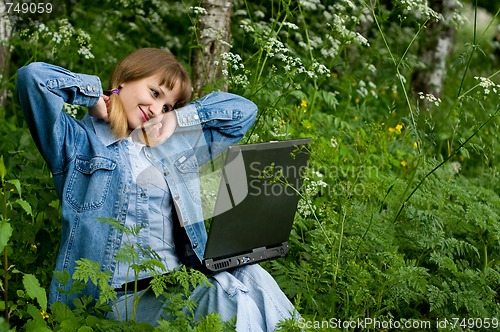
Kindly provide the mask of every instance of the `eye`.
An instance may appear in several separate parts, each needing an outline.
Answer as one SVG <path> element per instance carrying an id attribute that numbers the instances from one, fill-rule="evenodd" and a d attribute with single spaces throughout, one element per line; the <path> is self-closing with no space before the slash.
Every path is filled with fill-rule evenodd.
<path id="1" fill-rule="evenodd" d="M 162 108 L 163 113 L 165 113 L 169 112 L 173 110 L 173 107 L 168 105 L 163 105 L 163 110 Z"/>
<path id="2" fill-rule="evenodd" d="M 150 91 L 154 98 L 157 98 L 159 96 L 159 92 L 156 90 L 152 88 L 150 88 Z"/>

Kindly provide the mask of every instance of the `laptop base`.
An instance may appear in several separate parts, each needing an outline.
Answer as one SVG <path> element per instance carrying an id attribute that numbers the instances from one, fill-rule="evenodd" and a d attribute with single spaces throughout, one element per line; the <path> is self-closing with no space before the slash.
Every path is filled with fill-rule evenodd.
<path id="1" fill-rule="evenodd" d="M 284 242 L 280 246 L 269 248 L 263 247 L 255 249 L 250 253 L 240 255 L 236 255 L 229 258 L 215 259 L 205 259 L 203 262 L 203 266 L 210 271 L 215 272 L 223 271 L 232 268 L 255 263 L 275 258 L 282 257 L 286 256 L 289 251 L 288 242 Z"/>

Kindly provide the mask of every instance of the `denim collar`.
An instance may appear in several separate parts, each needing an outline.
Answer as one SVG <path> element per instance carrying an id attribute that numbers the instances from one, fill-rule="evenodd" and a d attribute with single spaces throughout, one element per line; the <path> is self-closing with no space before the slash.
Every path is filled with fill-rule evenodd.
<path id="1" fill-rule="evenodd" d="M 91 117 L 89 114 L 86 114 L 83 120 L 87 125 L 92 125 L 97 136 L 101 140 L 105 146 L 108 146 L 120 140 L 120 139 L 115 136 L 110 127 L 108 123 L 102 120 Z"/>

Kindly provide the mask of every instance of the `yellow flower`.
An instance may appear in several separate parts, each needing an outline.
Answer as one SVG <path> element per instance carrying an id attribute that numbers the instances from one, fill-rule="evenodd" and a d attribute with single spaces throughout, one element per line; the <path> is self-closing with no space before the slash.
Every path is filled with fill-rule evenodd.
<path id="1" fill-rule="evenodd" d="M 360 99 L 358 96 L 355 100 L 355 103 L 358 104 L 360 103 Z"/>
<path id="2" fill-rule="evenodd" d="M 403 161 L 400 162 L 401 166 L 406 168 L 408 164 L 407 163 L 407 162 L 403 160 Z"/>
<path id="3" fill-rule="evenodd" d="M 355 116 L 354 119 L 356 121 L 360 120 L 359 119 L 359 116 Z"/>
<path id="4" fill-rule="evenodd" d="M 418 147 L 418 143 L 417 142 L 413 142 L 413 148 L 417 149 Z"/>
<path id="5" fill-rule="evenodd" d="M 304 100 L 302 100 L 300 106 L 304 108 L 308 107 L 307 106 L 307 102 Z"/>
<path id="6" fill-rule="evenodd" d="M 397 124 L 399 125 L 396 125 L 395 129 L 400 133 L 403 127 L 403 125 L 401 124 Z"/>
<path id="7" fill-rule="evenodd" d="M 42 311 L 40 312 L 42 316 L 43 319 L 45 319 L 49 318 L 49 316 L 44 310 L 40 310 Z"/>
<path id="8" fill-rule="evenodd" d="M 388 130 L 390 133 L 394 133 L 395 131 L 396 130 L 392 127 L 388 128 Z"/>
<path id="9" fill-rule="evenodd" d="M 31 247 L 33 249 L 37 249 L 37 248 L 36 244 L 32 244 Z"/>

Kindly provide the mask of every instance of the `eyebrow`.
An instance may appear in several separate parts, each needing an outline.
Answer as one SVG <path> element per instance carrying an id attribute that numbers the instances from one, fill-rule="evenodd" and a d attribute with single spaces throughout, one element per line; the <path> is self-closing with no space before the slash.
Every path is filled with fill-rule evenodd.
<path id="1" fill-rule="evenodd" d="M 155 83 L 151 82 L 149 83 L 154 86 L 160 90 L 161 94 L 165 95 L 165 93 L 161 87 L 161 86 Z"/>

